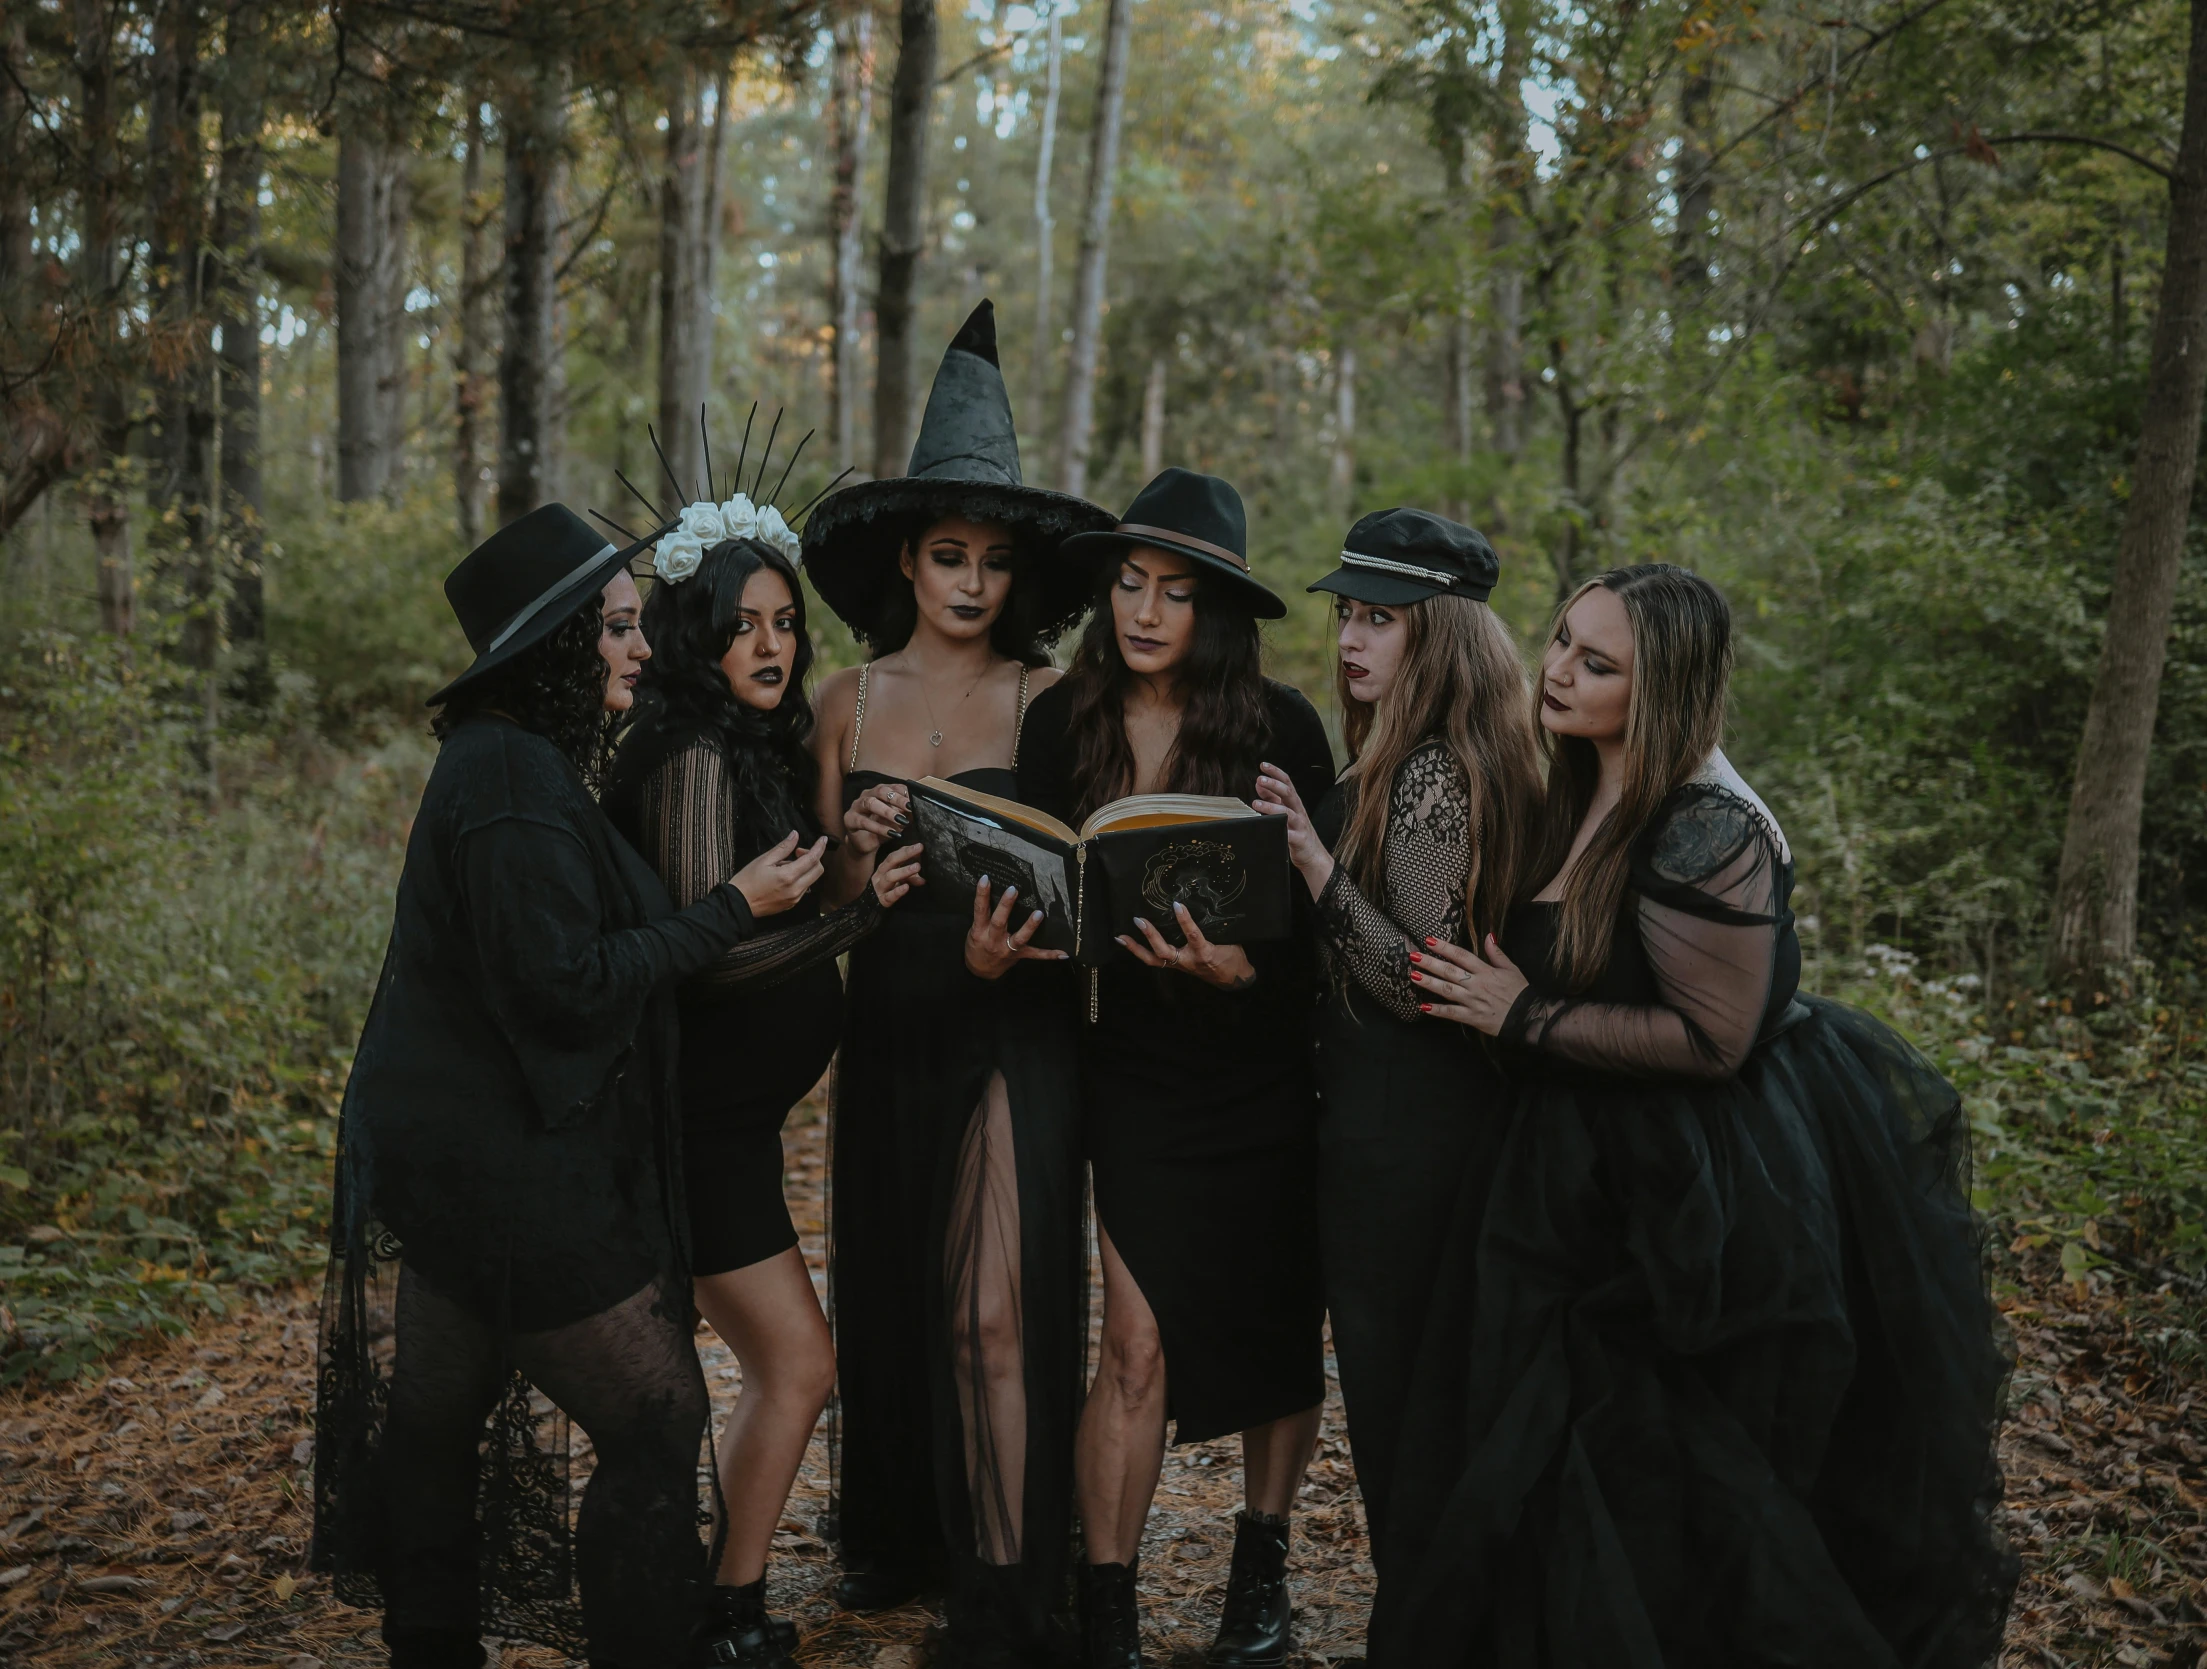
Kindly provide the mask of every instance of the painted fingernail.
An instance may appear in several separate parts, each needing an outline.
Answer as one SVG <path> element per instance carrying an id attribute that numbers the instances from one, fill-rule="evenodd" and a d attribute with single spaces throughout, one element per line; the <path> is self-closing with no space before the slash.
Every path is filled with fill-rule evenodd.
<path id="1" fill-rule="evenodd" d="M 1422 982 L 1422 972 L 1414 969 L 1409 973 L 1409 978 L 1414 982 Z"/>
<path id="2" fill-rule="evenodd" d="M 978 885 L 984 887 L 990 885 L 990 877 L 985 873 L 978 878 Z"/>
<path id="3" fill-rule="evenodd" d="M 1428 947 L 1432 947 L 1437 944 L 1437 940 L 1432 937 L 1427 937 L 1424 942 Z"/>
<path id="4" fill-rule="evenodd" d="M 1413 963 L 1418 963 L 1422 962 L 1422 954 L 1418 952 L 1411 952 L 1408 959 Z"/>
<path id="5" fill-rule="evenodd" d="M 1426 1013 L 1432 1012 L 1432 1005 L 1428 1003 L 1423 1003 L 1419 1005 L 1421 1012 Z"/>

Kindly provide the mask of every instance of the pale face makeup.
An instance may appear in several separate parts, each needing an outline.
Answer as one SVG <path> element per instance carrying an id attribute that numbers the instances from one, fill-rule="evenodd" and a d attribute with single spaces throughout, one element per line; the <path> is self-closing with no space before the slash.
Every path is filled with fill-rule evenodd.
<path id="1" fill-rule="evenodd" d="M 951 517 L 933 524 L 902 553 L 900 569 L 913 584 L 918 618 L 954 641 L 984 637 L 1006 604 L 1013 581 L 1015 546 L 1011 532 L 1000 525 Z"/>
<path id="2" fill-rule="evenodd" d="M 761 567 L 747 579 L 739 602 L 733 640 L 718 664 L 739 701 L 755 709 L 768 712 L 780 706 L 794 674 L 798 631 L 795 602 L 785 577 L 771 568 Z"/>
<path id="3" fill-rule="evenodd" d="M 1633 684 L 1634 644 L 1626 608 L 1615 592 L 1596 585 L 1571 605 L 1543 656 L 1541 722 L 1548 732 L 1601 744 L 1621 741 L 1626 731 Z"/>
<path id="4" fill-rule="evenodd" d="M 643 664 L 652 653 L 640 625 L 641 599 L 633 578 L 624 570 L 605 586 L 602 596 L 602 621 L 598 649 L 608 668 L 603 707 L 612 712 L 625 712 L 632 707 Z"/>
<path id="5" fill-rule="evenodd" d="M 1110 598 L 1118 647 L 1129 669 L 1145 678 L 1167 678 L 1191 652 L 1196 632 L 1195 597 L 1201 581 L 1191 560 L 1157 548 L 1144 546 L 1124 555 Z"/>
<path id="6" fill-rule="evenodd" d="M 1384 699 L 1395 682 L 1408 646 L 1407 609 L 1395 605 L 1371 604 L 1344 597 L 1336 599 L 1337 641 L 1340 663 L 1350 698 L 1361 703 L 1376 703 Z"/>

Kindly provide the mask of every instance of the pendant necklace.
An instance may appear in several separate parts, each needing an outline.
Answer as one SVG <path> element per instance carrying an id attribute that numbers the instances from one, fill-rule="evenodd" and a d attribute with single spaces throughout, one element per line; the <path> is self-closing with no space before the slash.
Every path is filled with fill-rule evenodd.
<path id="1" fill-rule="evenodd" d="M 944 734 L 934 713 L 924 676 L 917 678 L 921 685 L 923 700 L 927 707 L 932 727 L 928 739 L 931 747 L 939 749 L 944 739 Z M 987 675 L 989 667 L 985 664 L 953 711 L 954 717 L 978 687 L 978 683 Z"/>

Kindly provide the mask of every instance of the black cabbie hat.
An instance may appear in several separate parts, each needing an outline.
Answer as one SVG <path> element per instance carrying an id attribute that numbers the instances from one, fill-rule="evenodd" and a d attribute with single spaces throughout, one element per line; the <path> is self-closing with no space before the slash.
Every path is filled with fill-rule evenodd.
<path id="1" fill-rule="evenodd" d="M 804 565 L 822 599 L 860 638 L 871 640 L 897 582 L 902 542 L 927 520 L 952 515 L 1009 526 L 1019 544 L 1047 554 L 1069 535 L 1112 524 L 1110 512 L 1082 498 L 1025 485 L 1008 394 L 999 364 L 993 303 L 984 299 L 969 316 L 944 355 L 930 392 L 905 476 L 852 484 L 828 496 L 811 512 L 803 532 Z M 1083 575 L 1054 562 L 1044 562 L 1028 581 L 1043 587 L 1037 614 L 1042 637 L 1052 640 L 1084 613 L 1090 599 Z"/>
<path id="2" fill-rule="evenodd" d="M 1368 514 L 1355 523 L 1345 539 L 1338 568 L 1306 589 L 1312 592 L 1325 591 L 1370 604 L 1400 606 L 1443 594 L 1485 602 L 1499 578 L 1499 561 L 1486 537 L 1475 529 L 1415 508 L 1394 508 Z"/>
<path id="3" fill-rule="evenodd" d="M 615 546 L 566 505 L 553 503 L 536 508 L 491 535 L 457 565 L 445 581 L 445 594 L 477 657 L 465 671 L 429 698 L 429 705 L 442 705 L 479 678 L 550 636 L 613 578 L 658 532 L 625 548 Z"/>
<path id="4" fill-rule="evenodd" d="M 1221 574 L 1236 584 L 1238 595 L 1258 618 L 1278 619 L 1287 613 L 1284 601 L 1252 576 L 1246 553 L 1246 519 L 1242 498 L 1226 480 L 1175 467 L 1165 470 L 1140 491 L 1121 521 L 1108 530 L 1084 533 L 1067 540 L 1062 550 L 1068 559 L 1082 559 L 1092 577 L 1097 563 L 1143 547 L 1161 548 L 1194 560 L 1205 572 Z"/>

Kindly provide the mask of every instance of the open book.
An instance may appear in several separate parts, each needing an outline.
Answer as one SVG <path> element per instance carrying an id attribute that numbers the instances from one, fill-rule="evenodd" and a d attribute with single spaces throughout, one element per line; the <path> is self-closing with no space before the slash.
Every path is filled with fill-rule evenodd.
<path id="1" fill-rule="evenodd" d="M 1286 823 L 1234 798 L 1163 794 L 1126 797 L 1101 807 L 1077 830 L 1032 807 L 931 777 L 909 783 L 916 836 L 924 843 L 922 892 L 930 908 L 970 915 L 976 885 L 985 874 L 998 901 L 1006 884 L 1019 887 L 1014 924 L 1036 907 L 1046 915 L 1031 944 L 1070 952 L 1091 966 L 1122 954 L 1113 937 L 1131 932 L 1135 916 L 1146 917 L 1175 946 L 1183 939 L 1172 905 L 1185 904 L 1201 932 L 1215 943 L 1248 943 L 1285 937 L 1291 929 Z"/>

